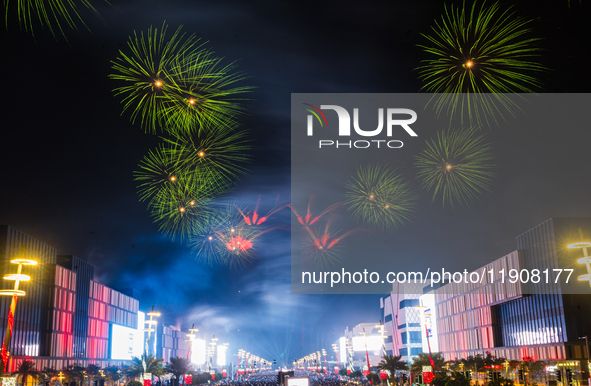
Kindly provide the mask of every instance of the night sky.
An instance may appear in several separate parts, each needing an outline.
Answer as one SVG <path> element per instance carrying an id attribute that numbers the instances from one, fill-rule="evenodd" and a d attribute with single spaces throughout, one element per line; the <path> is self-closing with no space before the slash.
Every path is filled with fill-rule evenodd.
<path id="1" fill-rule="evenodd" d="M 256 87 L 244 104 L 247 113 L 241 121 L 252 141 L 253 161 L 229 198 L 254 205 L 259 195 L 265 209 L 290 202 L 290 93 L 417 93 L 421 85 L 414 70 L 425 57 L 416 46 L 443 10 L 443 1 L 292 2 L 282 1 L 127 1 L 114 1 L 112 6 L 96 3 L 101 19 L 82 11 L 91 33 L 81 28 L 79 34 L 66 29 L 67 41 L 36 25 L 34 37 L 19 29 L 14 15 L 9 14 L 8 31 L 1 30 L 2 130 L 0 153 L 0 220 L 58 249 L 58 254 L 74 254 L 96 265 L 99 281 L 117 289 L 133 287 L 142 292 L 141 310 L 156 306 L 166 322 L 187 329 L 193 324 L 209 339 L 213 333 L 230 343 L 232 353 L 241 348 L 268 359 L 293 359 L 323 348 L 328 349 L 345 327 L 364 322 L 379 322 L 379 295 L 290 295 L 290 233 L 283 230 L 265 236 L 255 264 L 239 269 L 205 265 L 196 260 L 189 248 L 160 234 L 144 204 L 139 202 L 133 173 L 142 157 L 159 143 L 158 138 L 129 123 L 129 114 L 121 115 L 120 99 L 113 96 L 114 81 L 109 80 L 110 63 L 125 46 L 129 35 L 167 22 L 170 33 L 182 24 L 184 31 L 195 34 L 228 63 L 235 60 L 247 77 L 241 84 Z M 535 19 L 533 26 L 538 36 L 543 37 L 543 62 L 550 70 L 541 75 L 545 92 L 589 92 L 591 85 L 589 73 L 589 4 L 563 0 L 517 2 L 518 13 Z M 591 215 L 591 207 L 586 200 L 590 178 L 584 143 L 574 135 L 568 139 L 579 146 L 576 161 L 568 165 L 568 152 L 562 152 L 552 173 L 559 175 L 566 170 L 581 179 L 569 188 L 575 195 L 564 195 L 564 187 L 552 182 L 543 187 L 544 194 L 528 203 L 529 216 L 512 219 L 502 200 L 484 200 L 473 208 L 434 216 L 430 226 L 448 229 L 449 220 L 471 222 L 475 216 L 469 211 L 483 209 L 497 213 L 514 226 L 488 235 L 486 222 L 477 222 L 482 239 L 472 239 L 473 249 L 485 241 L 490 246 L 488 260 L 514 250 L 514 236 L 553 216 Z M 553 160 L 552 146 L 560 132 L 538 133 L 531 139 L 540 143 L 535 157 Z M 519 143 L 528 144 L 528 134 L 521 133 L 517 142 L 497 152 L 519 151 Z M 519 196 L 519 185 L 499 190 L 502 194 Z M 277 215 L 276 221 L 290 222 L 288 210 Z M 450 250 L 458 249 L 450 237 Z"/>

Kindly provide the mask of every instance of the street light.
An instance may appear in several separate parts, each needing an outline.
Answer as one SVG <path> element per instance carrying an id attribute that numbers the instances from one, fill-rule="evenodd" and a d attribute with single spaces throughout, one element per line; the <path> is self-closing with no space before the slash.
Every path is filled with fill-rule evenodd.
<path id="1" fill-rule="evenodd" d="M 152 319 L 155 317 L 159 317 L 162 315 L 158 312 L 154 312 L 154 306 L 152 306 L 152 311 L 147 313 L 147 315 L 151 318 L 143 323 L 148 324 L 148 327 L 143 330 L 148 333 L 145 346 L 145 355 L 147 356 L 149 353 L 149 343 L 151 335 L 151 332 L 155 332 L 156 330 L 151 327 L 157 325 L 157 321 Z M 145 367 L 145 362 L 144 364 L 144 369 Z"/>
<path id="2" fill-rule="evenodd" d="M 2 358 L 5 372 L 7 371 L 10 354 L 8 351 L 12 335 L 14 323 L 14 314 L 19 295 L 20 296 L 24 296 L 26 295 L 25 291 L 19 289 L 19 285 L 21 281 L 30 281 L 31 277 L 27 275 L 22 274 L 22 266 L 27 265 L 34 266 L 39 263 L 34 260 L 21 257 L 10 260 L 10 262 L 18 265 L 17 274 L 8 274 L 4 276 L 4 280 L 11 280 L 15 281 L 13 289 L 0 290 L 0 296 L 12 296 L 11 303 L 8 313 L 7 320 L 7 327 L 5 337 L 0 354 Z M 21 253 L 24 255 L 24 246 Z"/>
<path id="3" fill-rule="evenodd" d="M 374 327 L 379 327 L 379 331 L 382 341 L 382 349 L 384 358 L 386 357 L 387 353 L 385 345 L 385 331 L 386 333 L 385 327 L 381 320 L 380 320 L 379 324 Z"/>
<path id="4" fill-rule="evenodd" d="M 187 354 L 187 358 L 190 362 L 191 360 L 191 353 L 192 343 L 196 336 L 195 332 L 198 332 L 199 330 L 194 328 L 194 322 L 191 329 L 189 329 L 190 333 L 190 334 L 185 335 L 190 339 L 184 341 L 189 342 Z"/>
<path id="5" fill-rule="evenodd" d="M 62 380 L 65 378 L 61 370 L 58 375 L 58 378 L 60 382 L 60 384 L 62 384 Z"/>
<path id="6" fill-rule="evenodd" d="M 591 366 L 590 368 L 591 360 L 591 359 L 589 355 L 589 349 L 588 336 L 586 335 L 587 336 L 577 338 L 580 340 L 585 339 L 586 345 L 587 360 L 588 364 L 586 371 L 588 375 L 588 385 L 591 386 L 591 376 L 590 372 Z"/>
<path id="7" fill-rule="evenodd" d="M 591 242 L 582 241 L 584 242 L 579 242 L 567 245 L 568 249 L 578 249 L 583 248 L 584 257 L 577 259 L 577 263 L 581 264 L 585 264 L 587 269 L 587 274 L 581 275 L 578 277 L 578 281 L 588 281 L 591 287 L 591 258 L 588 254 L 587 248 L 591 247 Z"/>

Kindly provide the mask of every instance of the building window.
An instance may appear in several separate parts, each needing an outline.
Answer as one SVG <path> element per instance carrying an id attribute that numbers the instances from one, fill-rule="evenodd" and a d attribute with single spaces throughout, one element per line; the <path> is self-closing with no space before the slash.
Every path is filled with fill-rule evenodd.
<path id="1" fill-rule="evenodd" d="M 411 348 L 410 351 L 411 355 L 417 355 L 423 353 L 422 348 L 418 347 L 419 348 Z"/>
<path id="2" fill-rule="evenodd" d="M 403 356 L 408 356 L 408 352 L 407 348 L 403 348 L 399 349 L 399 355 L 405 357 Z"/>
<path id="3" fill-rule="evenodd" d="M 420 306 L 420 300 L 418 299 L 405 299 L 400 302 L 400 309 L 403 309 L 407 307 L 415 307 Z"/>
<path id="4" fill-rule="evenodd" d="M 411 331 L 409 332 L 408 332 L 410 340 L 410 343 L 422 343 L 422 333 L 419 331 Z"/>
<path id="5" fill-rule="evenodd" d="M 385 316 L 385 323 L 393 321 L 392 320 L 392 314 L 389 314 Z"/>

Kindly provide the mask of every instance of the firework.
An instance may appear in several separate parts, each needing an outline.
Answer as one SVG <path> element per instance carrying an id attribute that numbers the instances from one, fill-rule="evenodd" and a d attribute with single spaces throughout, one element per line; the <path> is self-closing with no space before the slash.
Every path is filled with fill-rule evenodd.
<path id="1" fill-rule="evenodd" d="M 79 3 L 71 0 L 54 0 L 50 1 L 40 0 L 18 0 L 16 7 L 17 17 L 19 21 L 19 25 L 29 32 L 33 33 L 33 18 L 38 18 L 41 25 L 47 27 L 52 35 L 56 36 L 56 31 L 66 38 L 64 27 L 66 26 L 74 30 L 78 29 L 77 25 L 80 24 L 87 28 L 79 13 L 79 5 L 89 10 L 97 16 L 99 16 L 98 12 L 89 0 L 80 0 Z M 10 1 L 5 1 L 5 8 L 6 24 L 8 27 L 8 15 L 10 11 Z"/>
<path id="2" fill-rule="evenodd" d="M 244 77 L 242 73 L 236 71 L 236 63 L 222 65 L 222 58 L 215 57 L 214 52 L 207 50 L 203 50 L 192 56 L 177 58 L 175 65 L 171 66 L 170 79 L 174 81 L 175 88 L 179 92 L 168 94 L 170 99 L 163 110 L 163 114 L 166 118 L 166 126 L 169 131 L 190 131 L 215 126 L 233 125 L 232 121 L 244 111 L 237 102 L 244 100 L 238 96 L 251 90 L 250 86 L 236 86 Z"/>
<path id="3" fill-rule="evenodd" d="M 204 189 L 195 189 L 193 182 L 180 177 L 174 184 L 170 184 L 167 189 L 162 189 L 150 204 L 151 214 L 154 220 L 159 226 L 159 230 L 170 237 L 173 241 L 177 237 L 182 241 L 200 229 L 205 229 L 214 210 L 211 207 L 212 194 L 208 191 Z"/>
<path id="4" fill-rule="evenodd" d="M 296 217 L 299 223 L 306 228 L 313 225 L 317 222 L 324 216 L 328 214 L 333 212 L 343 206 L 343 203 L 336 203 L 331 205 L 323 211 L 314 217 L 312 213 L 311 208 L 315 200 L 315 196 L 311 195 L 308 203 L 306 215 L 303 216 L 299 214 L 292 204 L 288 205 Z"/>
<path id="5" fill-rule="evenodd" d="M 459 130 L 444 130 L 438 133 L 436 138 L 432 139 L 426 143 L 426 148 L 416 156 L 416 165 L 419 170 L 417 178 L 422 179 L 422 187 L 433 192 L 433 201 L 440 195 L 444 205 L 448 203 L 453 207 L 455 202 L 462 206 L 475 199 L 482 190 L 488 190 L 494 174 L 491 170 L 493 166 L 491 162 L 493 158 L 491 148 L 483 134 L 478 134 L 475 129 L 467 130 Z"/>
<path id="6" fill-rule="evenodd" d="M 244 164 L 250 160 L 247 152 L 250 148 L 246 138 L 246 131 L 233 128 L 232 121 L 228 120 L 225 125 L 214 126 L 205 130 L 186 131 L 178 132 L 175 138 L 164 140 L 169 153 L 169 157 L 174 159 L 182 170 L 189 174 L 199 175 L 203 177 L 203 183 L 208 185 L 209 189 L 221 192 L 226 190 L 234 184 L 234 180 L 241 174 L 245 173 Z"/>
<path id="7" fill-rule="evenodd" d="M 214 205 L 212 215 L 208 220 L 206 226 L 198 228 L 194 233 L 191 238 L 190 244 L 199 259 L 212 265 L 216 263 L 226 265 L 233 267 L 244 266 L 254 261 L 257 248 L 258 237 L 275 228 L 272 228 L 262 231 L 257 228 L 246 225 L 242 218 L 240 212 L 245 210 L 234 203 L 221 204 Z"/>
<path id="8" fill-rule="evenodd" d="M 345 195 L 347 206 L 354 219 L 372 227 L 386 231 L 398 228 L 408 219 L 414 205 L 414 197 L 410 190 L 410 185 L 400 176 L 386 166 L 378 164 L 358 168 L 356 176 L 347 183 L 347 191 Z"/>
<path id="9" fill-rule="evenodd" d="M 235 68 L 234 64 L 223 66 L 220 63 L 222 59 L 214 57 L 213 53 L 204 47 L 194 35 L 189 36 L 182 32 L 180 26 L 168 40 L 166 36 L 167 27 L 164 23 L 160 30 L 150 27 L 146 33 L 134 34 L 128 41 L 129 53 L 119 51 L 119 56 L 112 64 L 113 73 L 110 78 L 126 84 L 115 89 L 115 94 L 123 97 L 123 111 L 131 110 L 131 121 L 140 120 L 142 127 L 149 132 L 156 132 L 159 127 L 170 131 L 191 130 L 210 124 L 224 123 L 228 116 L 233 117 L 241 110 L 235 103 L 234 95 L 248 91 L 250 87 L 235 87 L 235 83 L 243 79 L 241 74 L 232 72 Z"/>
<path id="10" fill-rule="evenodd" d="M 285 208 L 290 205 L 277 206 L 272 209 L 264 215 L 260 215 L 259 211 L 260 197 L 259 198 L 251 215 L 251 211 L 242 210 L 237 207 L 237 208 L 243 219 L 246 224 L 250 226 L 257 226 L 261 225 L 267 221 L 272 215 L 281 210 Z"/>
<path id="11" fill-rule="evenodd" d="M 178 235 L 183 240 L 200 225 L 204 224 L 205 220 L 209 216 L 210 210 L 208 205 L 213 196 L 220 193 L 220 189 L 210 183 L 206 172 L 196 170 L 188 170 L 169 148 L 163 145 L 148 154 L 139 165 L 140 169 L 134 173 L 135 180 L 139 182 L 138 191 L 141 201 L 147 202 L 148 207 L 155 222 L 159 224 L 160 230 L 174 238 Z"/>
<path id="12" fill-rule="evenodd" d="M 151 203 L 167 191 L 173 189 L 181 177 L 185 178 L 184 174 L 177 158 L 172 155 L 165 146 L 161 146 L 155 150 L 151 151 L 147 154 L 139 165 L 140 170 L 134 173 L 134 179 L 140 183 L 138 187 L 140 201 L 147 201 Z"/>
<path id="13" fill-rule="evenodd" d="M 115 88 L 115 94 L 123 96 L 124 111 L 132 109 L 131 122 L 141 117 L 141 125 L 146 131 L 155 132 L 158 126 L 164 122 L 163 111 L 166 106 L 179 92 L 170 74 L 174 66 L 178 66 L 180 58 L 189 59 L 198 56 L 202 48 L 194 35 L 186 36 L 179 27 L 172 35 L 170 39 L 166 38 L 167 27 L 165 22 L 160 30 L 150 27 L 145 35 L 143 31 L 139 35 L 135 32 L 128 42 L 129 55 L 120 50 L 118 58 L 112 62 L 112 67 L 115 73 L 110 75 L 111 79 L 125 82 L 124 86 Z"/>
<path id="14" fill-rule="evenodd" d="M 425 83 L 422 89 L 436 93 L 443 93 L 433 98 L 435 111 L 439 114 L 446 111 L 452 118 L 457 112 L 463 117 L 466 112 L 470 121 L 476 123 L 496 121 L 496 117 L 504 111 L 512 114 L 516 106 L 512 98 L 501 93 L 530 92 L 540 87 L 540 82 L 532 75 L 545 69 L 544 65 L 534 62 L 540 51 L 536 44 L 542 39 L 530 36 L 532 30 L 530 20 L 517 16 L 511 7 L 503 11 L 497 2 L 487 7 L 484 2 L 474 2 L 471 8 L 464 3 L 462 7 L 446 6 L 441 21 L 435 23 L 432 35 L 423 35 L 428 41 L 429 45 L 418 45 L 431 56 L 418 69 L 420 79 Z"/>
<path id="15" fill-rule="evenodd" d="M 305 259 L 310 261 L 315 264 L 320 268 L 327 267 L 336 264 L 339 260 L 339 256 L 343 248 L 341 241 L 353 233 L 359 231 L 359 229 L 355 229 L 345 232 L 338 231 L 332 224 L 333 218 L 329 218 L 322 229 L 313 229 L 309 227 L 305 227 L 304 240 L 304 247 L 303 251 Z"/>

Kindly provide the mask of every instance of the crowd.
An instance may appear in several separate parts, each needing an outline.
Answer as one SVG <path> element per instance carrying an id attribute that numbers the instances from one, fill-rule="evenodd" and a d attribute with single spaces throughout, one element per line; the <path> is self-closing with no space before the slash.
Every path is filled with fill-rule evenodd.
<path id="1" fill-rule="evenodd" d="M 277 373 L 273 372 L 273 373 L 252 374 L 240 376 L 240 377 L 233 380 L 229 379 L 225 379 L 219 382 L 218 385 L 237 386 L 278 386 L 277 381 Z M 313 372 L 296 371 L 294 375 L 296 377 L 309 377 L 310 382 L 310 386 L 355 386 L 360 384 L 358 383 L 354 384 L 349 379 L 342 379 L 338 375 L 330 374 L 320 374 Z M 361 384 L 365 384 L 366 382 L 361 382 Z"/>

